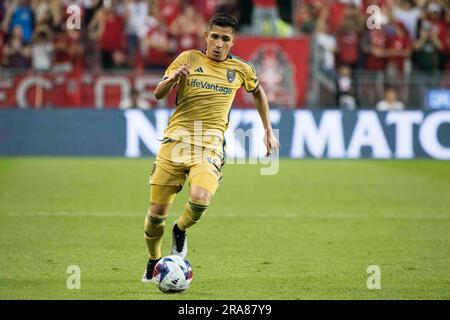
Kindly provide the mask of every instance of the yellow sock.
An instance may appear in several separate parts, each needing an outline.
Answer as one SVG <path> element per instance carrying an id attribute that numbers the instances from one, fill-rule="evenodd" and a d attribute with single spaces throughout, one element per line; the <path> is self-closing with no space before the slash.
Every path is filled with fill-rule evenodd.
<path id="1" fill-rule="evenodd" d="M 184 210 L 181 216 L 178 218 L 177 223 L 178 228 L 183 231 L 195 224 L 199 221 L 201 217 L 206 211 L 208 207 L 209 203 L 205 201 L 198 200 L 194 200 L 190 198 L 188 202 L 185 206 Z"/>
<path id="2" fill-rule="evenodd" d="M 156 260 L 161 258 L 161 248 L 162 240 L 164 232 L 165 221 L 167 217 L 158 216 L 154 216 L 150 214 L 148 214 L 145 219 L 144 227 L 145 233 L 145 238 L 147 245 L 148 249 L 149 259 Z"/>

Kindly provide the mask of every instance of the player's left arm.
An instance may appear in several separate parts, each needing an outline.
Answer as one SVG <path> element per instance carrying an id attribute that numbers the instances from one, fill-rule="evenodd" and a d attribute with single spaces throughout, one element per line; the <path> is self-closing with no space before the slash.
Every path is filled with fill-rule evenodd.
<path id="1" fill-rule="evenodd" d="M 264 141 L 267 151 L 266 156 L 271 156 L 272 151 L 280 147 L 279 141 L 275 135 L 274 135 L 270 119 L 269 107 L 268 98 L 263 88 L 260 84 L 252 93 L 255 105 L 257 109 L 263 124 L 265 130 Z"/>

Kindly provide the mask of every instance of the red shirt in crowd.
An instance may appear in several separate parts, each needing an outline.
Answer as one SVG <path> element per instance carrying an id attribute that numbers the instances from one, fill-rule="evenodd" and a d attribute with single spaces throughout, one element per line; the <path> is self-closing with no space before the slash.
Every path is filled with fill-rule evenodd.
<path id="1" fill-rule="evenodd" d="M 173 23 L 180 13 L 181 12 L 181 8 L 179 0 L 162 0 L 158 2 L 158 11 L 160 16 L 163 20 L 166 26 L 168 27 Z"/>
<path id="2" fill-rule="evenodd" d="M 253 5 L 255 6 L 267 8 L 276 8 L 277 6 L 277 1 L 275 0 L 253 0 Z"/>
<path id="3" fill-rule="evenodd" d="M 432 27 L 433 32 L 437 32 L 439 40 L 440 40 L 443 45 L 447 42 L 446 41 L 448 30 L 448 25 L 445 20 L 441 19 L 435 20 L 431 20 L 431 19 L 427 21 L 429 21 Z"/>
<path id="4" fill-rule="evenodd" d="M 83 67 L 83 63 L 81 39 L 81 33 L 75 30 L 71 30 L 71 31 L 57 33 L 54 39 L 54 45 L 55 49 L 54 54 L 54 65 L 63 64 L 70 64 L 76 69 L 80 69 Z"/>
<path id="5" fill-rule="evenodd" d="M 176 52 L 180 53 L 184 51 L 194 49 L 199 50 L 201 45 L 199 39 L 198 35 L 195 31 L 191 33 L 184 33 L 180 34 L 177 38 L 178 47 Z"/>
<path id="6" fill-rule="evenodd" d="M 124 21 L 122 17 L 117 15 L 113 13 L 106 13 L 105 21 L 105 25 L 103 33 L 101 36 L 100 43 L 101 49 L 107 51 L 112 51 L 125 48 Z"/>
<path id="7" fill-rule="evenodd" d="M 147 65 L 164 67 L 169 65 L 172 59 L 171 55 L 164 51 L 153 47 L 148 49 L 148 53 L 146 61 Z M 170 40 L 170 35 L 167 29 L 163 26 L 157 26 L 149 30 L 147 35 L 147 39 L 149 39 L 151 43 L 155 44 L 165 42 Z"/>
<path id="8" fill-rule="evenodd" d="M 412 48 L 412 43 L 408 34 L 406 30 L 405 29 L 404 35 L 400 36 L 401 35 L 396 35 L 392 37 L 389 41 L 388 45 L 388 49 L 403 50 L 411 50 Z M 408 58 L 403 56 L 397 55 L 399 56 L 391 56 L 387 59 L 390 63 L 394 64 L 395 68 L 400 71 L 404 71 L 405 60 Z"/>
<path id="9" fill-rule="evenodd" d="M 100 39 L 100 46 L 103 50 L 108 51 L 112 51 L 125 48 L 125 32 L 124 34 L 125 26 L 123 18 L 113 13 L 106 13 L 105 22 L 105 27 L 102 35 Z"/>
<path id="10" fill-rule="evenodd" d="M 329 11 L 328 20 L 328 24 L 331 33 L 337 33 L 344 17 L 344 14 L 347 7 L 347 5 L 339 2 L 333 2 L 330 6 Z"/>
<path id="11" fill-rule="evenodd" d="M 55 35 L 54 40 L 55 51 L 54 52 L 54 63 L 57 64 L 69 63 L 71 62 L 71 58 L 69 54 L 69 50 L 68 49 L 70 45 L 70 40 L 68 36 L 65 32 L 62 32 Z"/>
<path id="12" fill-rule="evenodd" d="M 387 48 L 388 40 L 387 36 L 384 30 L 380 29 L 374 29 L 368 31 L 369 41 L 370 47 L 375 50 L 382 51 Z M 366 57 L 366 69 L 371 70 L 384 70 L 386 66 L 386 58 L 378 56 L 372 53 L 368 53 Z"/>
<path id="13" fill-rule="evenodd" d="M 337 54 L 337 59 L 339 64 L 349 65 L 353 65 L 357 63 L 359 55 L 359 35 L 357 31 L 351 30 L 340 31 L 337 36 L 337 44 L 339 50 Z"/>
<path id="14" fill-rule="evenodd" d="M 119 16 L 113 13 L 107 13 L 105 19 L 106 19 L 105 23 L 105 27 L 102 35 L 100 39 L 100 46 L 103 50 L 108 51 L 112 51 L 125 48 L 125 35 L 124 31 L 125 29 L 125 25 L 123 19 Z"/>
<path id="15" fill-rule="evenodd" d="M 202 15 L 205 20 L 205 21 L 209 21 L 216 12 L 216 8 L 218 4 L 218 0 L 191 0 L 190 2 L 197 8 Z"/>
<path id="16" fill-rule="evenodd" d="M 444 44 L 445 48 L 446 59 L 444 67 L 446 71 L 447 70 L 450 71 L 450 32 L 447 32 L 446 37 Z"/>

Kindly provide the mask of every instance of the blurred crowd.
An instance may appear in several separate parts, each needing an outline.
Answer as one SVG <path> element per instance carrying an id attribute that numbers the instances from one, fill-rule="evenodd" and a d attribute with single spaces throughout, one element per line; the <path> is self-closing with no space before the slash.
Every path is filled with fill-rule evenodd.
<path id="1" fill-rule="evenodd" d="M 0 67 L 23 70 L 32 68 L 37 71 L 64 71 L 90 69 L 116 69 L 123 70 L 139 68 L 144 69 L 164 69 L 178 52 L 188 49 L 201 49 L 203 44 L 201 40 L 208 20 L 218 11 L 236 12 L 238 0 L 58 0 L 1 0 L 0 5 Z"/>
<path id="2" fill-rule="evenodd" d="M 27 68 L 31 66 L 38 70 L 78 67 L 94 68 L 98 67 L 123 69 L 139 67 L 151 68 L 163 68 L 179 52 L 192 48 L 201 49 L 203 45 L 202 36 L 208 21 L 213 14 L 219 11 L 229 12 L 239 17 L 246 8 L 242 3 L 251 3 L 253 26 L 248 32 L 282 37 L 284 25 L 292 29 L 287 35 L 298 34 L 315 35 L 315 56 L 320 59 L 321 68 L 327 76 L 349 72 L 343 68 L 385 71 L 391 74 L 408 74 L 415 70 L 430 73 L 442 70 L 450 70 L 450 0 L 294 0 L 290 2 L 295 10 L 289 14 L 294 17 L 292 26 L 281 20 L 278 5 L 280 1 L 270 0 L 237 1 L 233 0 L 9 0 L 3 0 L 0 4 L 0 61 L 2 66 L 14 68 Z M 79 6 L 81 12 L 67 10 L 73 5 Z M 373 4 L 379 8 L 379 12 L 373 11 Z M 74 24 L 78 19 L 80 25 Z"/>
<path id="3" fill-rule="evenodd" d="M 450 70 L 450 0 L 303 0 L 296 13 L 295 22 L 301 32 L 308 34 L 316 34 L 317 44 L 317 49 L 322 56 L 322 69 L 327 73 L 335 72 L 342 66 L 347 66 L 353 69 L 362 69 L 378 71 L 387 71 L 393 74 L 400 74 L 409 73 L 414 70 L 430 73 L 441 70 Z"/>
<path id="4" fill-rule="evenodd" d="M 311 36 L 313 43 L 311 56 L 315 62 L 314 73 L 318 68 L 324 76 L 336 85 L 337 105 L 355 106 L 355 73 L 364 70 L 382 74 L 387 77 L 399 76 L 407 78 L 411 75 L 437 75 L 450 71 L 450 0 L 226 0 L 1 0 L 0 5 L 0 67 L 16 70 L 27 70 L 63 72 L 89 70 L 163 70 L 179 52 L 189 49 L 204 49 L 203 35 L 210 18 L 217 12 L 227 12 L 236 16 L 241 22 L 239 32 L 256 35 L 282 37 L 294 35 Z M 398 88 L 387 87 L 386 96 L 392 96 Z M 407 85 L 400 89 L 402 98 L 408 97 Z"/>
<path id="5" fill-rule="evenodd" d="M 295 15 L 295 24 L 301 33 L 315 36 L 314 51 L 318 67 L 326 77 L 335 81 L 337 94 L 337 104 L 352 109 L 357 105 L 354 81 L 356 71 L 367 71 L 374 76 L 382 74 L 388 83 L 394 78 L 403 80 L 397 88 L 386 82 L 385 96 L 394 101 L 395 109 L 401 109 L 395 100 L 397 90 L 406 101 L 408 94 L 408 82 L 411 75 L 425 76 L 432 75 L 439 76 L 450 70 L 450 0 L 302 0 Z"/>

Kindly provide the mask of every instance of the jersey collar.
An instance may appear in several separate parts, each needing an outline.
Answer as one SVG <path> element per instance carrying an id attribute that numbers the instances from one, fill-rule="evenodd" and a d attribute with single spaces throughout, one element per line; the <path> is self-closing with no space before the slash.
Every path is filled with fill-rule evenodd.
<path id="1" fill-rule="evenodd" d="M 210 60 L 214 62 L 219 63 L 224 62 L 230 59 L 232 59 L 232 55 L 230 54 L 228 54 L 226 59 L 221 61 L 218 61 L 213 59 L 206 55 L 206 49 L 200 51 Z"/>

